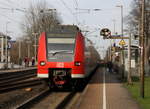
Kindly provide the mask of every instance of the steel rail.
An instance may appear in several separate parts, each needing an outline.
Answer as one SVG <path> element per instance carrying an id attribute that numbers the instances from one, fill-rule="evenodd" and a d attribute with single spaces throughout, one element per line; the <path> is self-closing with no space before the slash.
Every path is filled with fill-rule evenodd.
<path id="1" fill-rule="evenodd" d="M 10 84 L 6 86 L 0 87 L 0 93 L 4 93 L 10 91 L 23 88 L 31 86 L 36 86 L 34 85 L 42 84 L 42 81 L 38 80 L 29 80 L 31 81 L 27 81 L 15 83 Z"/>
<path id="2" fill-rule="evenodd" d="M 16 82 L 27 79 L 29 79 L 37 76 L 34 74 L 33 76 L 33 74 L 31 75 L 27 75 L 16 78 L 12 78 L 1 81 L 0 82 L 0 86 L 3 85 L 5 85 L 6 83 L 6 85 L 11 83 Z"/>
<path id="3" fill-rule="evenodd" d="M 65 109 L 66 107 L 71 101 L 76 94 L 77 92 L 74 91 L 74 92 L 69 93 L 64 99 L 62 102 L 57 105 L 56 109 Z"/>
<path id="4" fill-rule="evenodd" d="M 7 79 L 15 78 L 26 75 L 30 75 L 35 74 L 36 76 L 36 73 L 34 72 L 19 72 L 21 73 L 18 72 L 17 74 L 13 74 L 7 75 L 1 77 L 1 74 L 0 77 L 0 81 Z"/>
<path id="5" fill-rule="evenodd" d="M 39 101 L 41 100 L 49 94 L 50 94 L 50 93 L 49 89 L 47 89 L 38 94 L 32 97 L 21 104 L 18 105 L 13 108 L 18 109 L 24 109 L 28 107 L 34 103 L 34 102 Z"/>

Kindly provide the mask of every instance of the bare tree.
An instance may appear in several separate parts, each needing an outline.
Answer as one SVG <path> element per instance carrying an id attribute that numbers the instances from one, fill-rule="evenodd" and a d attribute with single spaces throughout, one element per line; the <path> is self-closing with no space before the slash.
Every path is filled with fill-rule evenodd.
<path id="1" fill-rule="evenodd" d="M 141 13 L 141 0 L 134 0 L 131 5 L 132 7 L 132 9 L 128 16 L 126 16 L 126 23 L 132 30 L 131 31 L 136 35 L 140 34 L 139 33 L 140 27 Z M 144 9 L 146 9 L 145 13 L 146 13 L 145 19 L 146 27 L 145 26 L 146 30 L 146 36 L 149 36 L 150 33 L 148 33 L 150 29 L 150 1 L 148 0 L 146 2 L 146 8 Z"/>
<path id="2" fill-rule="evenodd" d="M 134 0 L 131 5 L 132 6 L 132 10 L 130 12 L 128 16 L 126 16 L 125 20 L 127 25 L 131 30 L 133 34 L 138 35 L 139 33 L 138 34 L 139 27 L 140 19 L 139 15 L 140 17 L 140 0 Z"/>
<path id="3" fill-rule="evenodd" d="M 141 28 L 140 29 L 141 25 L 140 27 L 141 17 L 141 0 L 134 0 L 132 4 L 132 9 L 130 13 L 127 17 L 127 25 L 130 26 L 132 33 L 136 35 L 136 36 L 140 36 L 140 32 Z M 145 39 L 144 37 L 145 41 L 145 57 L 144 55 L 145 59 L 145 64 L 146 66 L 145 71 L 148 67 L 149 69 L 150 62 L 149 60 L 150 56 L 150 1 L 148 0 L 146 0 L 145 9 L 145 29 L 144 33 L 145 33 L 144 35 Z M 145 72 L 149 72 L 148 70 Z"/>
<path id="4" fill-rule="evenodd" d="M 19 42 L 21 45 L 21 49 L 20 51 L 21 55 L 21 59 L 22 61 L 25 56 L 28 56 L 28 52 L 30 52 L 30 58 L 35 56 L 34 49 L 35 51 L 35 34 L 36 36 L 36 44 L 38 44 L 38 38 L 41 33 L 42 32 L 50 30 L 51 28 L 56 26 L 61 23 L 61 20 L 56 9 L 49 8 L 48 3 L 46 1 L 42 0 L 36 4 L 30 4 L 29 8 L 25 11 L 25 15 L 21 25 L 22 30 L 23 34 L 22 38 L 18 39 L 16 43 L 12 46 L 14 46 L 12 51 L 11 49 L 11 53 L 12 59 L 11 57 L 12 62 L 17 63 L 18 63 L 19 51 Z M 26 50 L 29 48 L 27 48 L 28 46 L 26 45 L 30 45 L 30 51 Z M 27 42 L 30 41 L 30 43 Z"/>
<path id="5" fill-rule="evenodd" d="M 31 4 L 25 15 L 24 24 L 23 23 L 23 28 L 22 28 L 25 34 L 25 36 L 29 36 L 28 37 L 32 36 L 32 33 L 40 33 L 44 31 L 49 31 L 47 30 L 51 29 L 51 27 L 55 26 L 61 23 L 61 21 L 60 16 L 59 18 L 56 10 L 57 9 L 52 9 L 48 8 L 47 3 L 43 1 L 40 2 L 36 4 L 35 5 Z"/>

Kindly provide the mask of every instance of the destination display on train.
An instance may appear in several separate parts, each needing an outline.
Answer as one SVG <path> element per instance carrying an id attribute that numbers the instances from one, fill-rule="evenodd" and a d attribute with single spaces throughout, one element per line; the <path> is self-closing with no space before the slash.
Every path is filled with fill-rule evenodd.
<path id="1" fill-rule="evenodd" d="M 47 33 L 47 37 L 60 37 L 67 38 L 71 38 L 75 37 L 75 34 L 57 34 Z"/>
<path id="2" fill-rule="evenodd" d="M 69 44 L 74 44 L 75 43 L 75 39 L 73 38 L 48 38 L 48 43 L 52 43 L 50 44 L 55 43 Z"/>

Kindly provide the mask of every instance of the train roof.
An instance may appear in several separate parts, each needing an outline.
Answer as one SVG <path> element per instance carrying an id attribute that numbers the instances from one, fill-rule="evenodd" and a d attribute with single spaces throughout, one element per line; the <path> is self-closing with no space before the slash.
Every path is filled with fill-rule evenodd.
<path id="1" fill-rule="evenodd" d="M 48 31 L 46 32 L 49 34 L 75 34 L 80 31 L 78 27 L 75 25 L 60 25 L 56 26 L 52 28 Z"/>

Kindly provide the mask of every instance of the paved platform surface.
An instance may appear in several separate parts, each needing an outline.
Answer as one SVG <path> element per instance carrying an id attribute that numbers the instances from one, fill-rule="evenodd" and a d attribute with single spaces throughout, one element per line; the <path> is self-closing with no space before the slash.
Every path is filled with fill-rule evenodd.
<path id="1" fill-rule="evenodd" d="M 122 84 L 117 78 L 115 74 L 111 74 L 104 69 L 105 68 L 99 68 L 96 72 L 92 78 L 92 79 L 88 85 L 80 98 L 78 103 L 74 109 L 140 109 L 139 105 L 134 101 L 128 91 L 124 88 Z"/>

